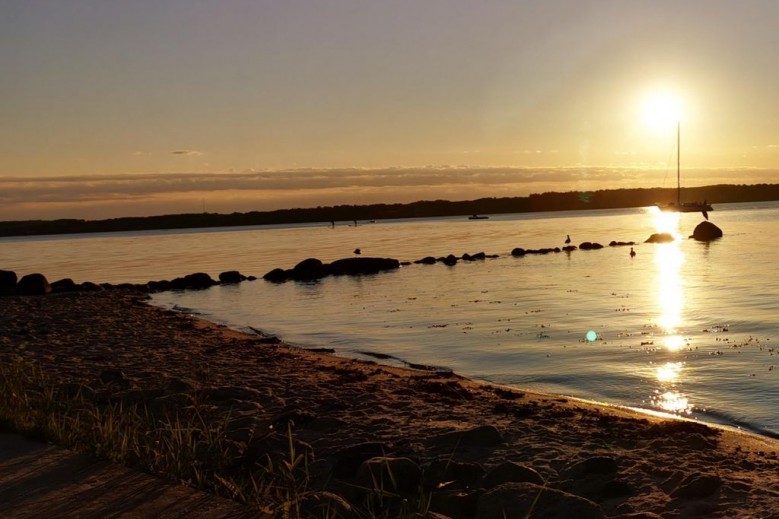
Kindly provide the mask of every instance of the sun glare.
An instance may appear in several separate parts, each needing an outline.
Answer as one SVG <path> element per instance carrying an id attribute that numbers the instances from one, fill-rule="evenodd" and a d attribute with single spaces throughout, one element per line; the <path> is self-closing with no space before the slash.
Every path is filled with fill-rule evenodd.
<path id="1" fill-rule="evenodd" d="M 675 128 L 676 124 L 681 120 L 684 112 L 682 100 L 678 95 L 669 91 L 655 91 L 645 96 L 641 104 L 641 113 L 644 123 L 653 131 L 666 133 L 671 129 Z"/>

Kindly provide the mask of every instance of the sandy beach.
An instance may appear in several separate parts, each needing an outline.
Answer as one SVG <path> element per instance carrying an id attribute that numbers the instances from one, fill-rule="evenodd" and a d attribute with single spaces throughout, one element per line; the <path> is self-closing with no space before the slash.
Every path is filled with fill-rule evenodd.
<path id="1" fill-rule="evenodd" d="M 199 413 L 208 420 L 221 421 L 236 457 L 249 471 L 255 461 L 289 450 L 290 431 L 296 452 L 306 455 L 306 515 L 317 515 L 317 506 L 343 517 L 364 517 L 367 510 L 397 513 L 412 497 L 424 492 L 427 516 L 460 519 L 497 517 L 570 518 L 779 518 L 779 460 L 776 441 L 694 422 L 661 417 L 554 396 L 478 383 L 450 373 L 403 369 L 294 348 L 274 338 L 242 333 L 188 315 L 154 307 L 141 294 L 115 291 L 0 298 L 0 363 L 36 365 L 58 393 L 78 393 L 99 402 L 141 403 L 149 409 Z M 384 493 L 379 506 L 376 500 L 376 486 Z"/>

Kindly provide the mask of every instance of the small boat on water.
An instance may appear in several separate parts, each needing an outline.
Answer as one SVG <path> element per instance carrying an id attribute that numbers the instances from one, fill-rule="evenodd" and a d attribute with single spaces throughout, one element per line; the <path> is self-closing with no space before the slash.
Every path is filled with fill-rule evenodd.
<path id="1" fill-rule="evenodd" d="M 468 217 L 469 220 L 474 220 L 489 219 L 489 216 L 485 216 L 474 214 Z"/>
<path id="2" fill-rule="evenodd" d="M 671 212 L 701 212 L 708 221 L 708 211 L 713 211 L 713 207 L 706 201 L 702 202 L 681 202 L 681 196 L 680 173 L 680 124 L 677 123 L 677 202 L 659 203 L 655 205 L 662 211 Z"/>

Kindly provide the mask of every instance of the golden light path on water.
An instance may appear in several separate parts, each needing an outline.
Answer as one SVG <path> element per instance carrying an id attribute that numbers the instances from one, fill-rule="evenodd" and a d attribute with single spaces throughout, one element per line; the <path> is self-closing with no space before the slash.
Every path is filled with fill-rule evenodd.
<path id="1" fill-rule="evenodd" d="M 664 212 L 655 208 L 652 214 L 655 227 L 658 233 L 669 233 L 675 238 L 673 242 L 662 244 L 655 248 L 655 261 L 658 267 L 657 294 L 659 314 L 657 322 L 663 334 L 662 343 L 665 349 L 670 353 L 680 352 L 686 345 L 684 338 L 678 333 L 682 320 L 683 311 L 685 304 L 684 283 L 681 272 L 685 257 L 680 247 L 681 235 L 679 231 L 680 216 L 679 212 Z M 690 402 L 678 389 L 685 366 L 683 361 L 669 361 L 655 369 L 655 377 L 660 384 L 652 399 L 654 405 L 667 412 L 680 413 L 690 413 L 692 409 Z"/>

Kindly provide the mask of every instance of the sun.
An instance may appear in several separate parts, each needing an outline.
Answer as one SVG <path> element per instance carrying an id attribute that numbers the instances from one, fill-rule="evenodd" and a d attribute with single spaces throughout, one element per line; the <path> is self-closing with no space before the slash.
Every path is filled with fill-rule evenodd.
<path id="1" fill-rule="evenodd" d="M 665 90 L 657 90 L 646 95 L 641 102 L 641 113 L 644 123 L 652 130 L 658 132 L 665 133 L 674 128 L 681 121 L 684 110 L 682 99 L 679 95 L 673 92 Z"/>

